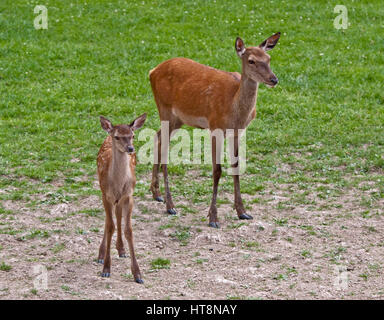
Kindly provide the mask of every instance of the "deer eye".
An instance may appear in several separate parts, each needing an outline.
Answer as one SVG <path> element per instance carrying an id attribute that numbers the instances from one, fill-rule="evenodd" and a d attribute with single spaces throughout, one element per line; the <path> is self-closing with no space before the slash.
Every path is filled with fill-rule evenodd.
<path id="1" fill-rule="evenodd" d="M 255 64 L 255 61 L 251 60 L 247 61 L 250 63 L 248 64 Z"/>
<path id="2" fill-rule="evenodd" d="M 114 138 L 117 140 L 121 139 L 120 138 L 116 136 Z"/>

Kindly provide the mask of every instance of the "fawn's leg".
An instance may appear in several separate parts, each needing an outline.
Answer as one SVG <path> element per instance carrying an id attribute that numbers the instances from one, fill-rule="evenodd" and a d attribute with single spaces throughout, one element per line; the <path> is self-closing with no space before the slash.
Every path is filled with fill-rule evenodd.
<path id="1" fill-rule="evenodd" d="M 122 203 L 123 213 L 125 221 L 125 226 L 124 233 L 126 238 L 128 242 L 131 259 L 131 270 L 135 280 L 138 283 L 143 283 L 143 280 L 141 279 L 141 275 L 140 271 L 139 266 L 136 259 L 134 249 L 134 241 L 133 236 L 131 219 L 133 207 L 134 199 L 133 201 L 133 196 L 129 196 L 128 198 L 124 199 L 124 202 Z"/>
<path id="2" fill-rule="evenodd" d="M 120 206 L 116 206 L 115 211 L 116 218 L 117 232 L 116 248 L 118 252 L 119 257 L 124 258 L 126 257 L 124 246 L 122 238 L 122 230 L 121 226 L 122 218 L 122 210 Z"/>
<path id="3" fill-rule="evenodd" d="M 105 227 L 105 231 L 106 248 L 104 258 L 104 263 L 103 270 L 101 276 L 104 277 L 108 277 L 110 276 L 111 260 L 110 251 L 112 238 L 115 228 L 112 216 L 112 210 L 113 206 L 103 195 L 103 202 L 106 214 Z"/>
<path id="4" fill-rule="evenodd" d="M 219 225 L 217 215 L 217 209 L 216 202 L 217 198 L 218 186 L 222 171 L 220 162 L 221 154 L 221 142 L 216 135 L 211 137 L 212 149 L 212 158 L 213 180 L 213 191 L 211 203 L 208 216 L 209 216 L 209 227 L 219 228 Z"/>

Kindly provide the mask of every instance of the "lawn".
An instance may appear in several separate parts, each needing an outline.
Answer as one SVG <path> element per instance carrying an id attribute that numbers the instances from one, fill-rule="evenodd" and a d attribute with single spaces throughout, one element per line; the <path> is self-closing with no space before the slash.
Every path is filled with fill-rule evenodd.
<path id="1" fill-rule="evenodd" d="M 2 0 L 0 4 L 0 201 L 0 262 L 8 266 L 0 274 L 17 272 L 15 258 L 7 248 L 6 240 L 15 245 L 29 241 L 59 254 L 70 249 L 61 241 L 83 235 L 82 231 L 95 237 L 92 255 L 102 237 L 103 215 L 96 177 L 96 155 L 105 135 L 99 124 L 99 116 L 104 115 L 116 123 L 128 123 L 144 112 L 149 113 L 145 127 L 157 130 L 160 124 L 147 73 L 162 61 L 177 56 L 187 57 L 219 69 L 240 72 L 241 66 L 234 49 L 234 41 L 238 35 L 249 45 L 257 45 L 277 31 L 281 32 L 279 43 L 270 53 L 272 69 L 279 79 L 279 85 L 274 90 L 260 84 L 257 105 L 257 116 L 247 129 L 247 170 L 240 180 L 247 207 L 259 221 L 271 222 L 278 229 L 288 230 L 297 213 L 291 216 L 284 214 L 300 207 L 313 211 L 336 212 L 343 220 L 340 225 L 347 224 L 351 210 L 364 219 L 382 219 L 384 192 L 384 90 L 384 51 L 381 37 L 384 33 L 384 8 L 381 1 L 354 1 L 347 4 L 349 24 L 347 29 L 335 29 L 333 21 L 338 14 L 333 10 L 337 2 L 310 1 L 164 1 L 70 1 Z M 198 225 L 205 229 L 212 184 L 210 165 L 169 166 L 170 184 L 181 217 L 194 216 L 187 227 L 179 221 L 170 221 L 170 233 L 164 237 L 177 243 L 176 231 L 188 235 L 178 244 L 182 249 L 193 237 L 193 229 Z M 145 215 L 147 223 L 163 223 L 165 213 L 159 208 L 152 221 L 148 213 L 151 209 L 149 188 L 151 165 L 137 164 L 138 184 L 135 191 L 137 207 L 136 216 Z M 225 174 L 219 186 L 219 203 L 235 217 L 232 207 L 232 180 Z M 41 4 L 48 8 L 48 30 L 34 29 L 34 7 Z M 230 233 L 252 224 L 240 224 L 221 211 L 218 216 L 228 224 L 220 231 Z M 53 207 L 76 204 L 76 210 L 69 209 L 58 216 L 49 215 Z M 308 248 L 300 248 L 297 254 L 307 261 L 317 257 L 310 254 L 299 254 Z M 77 226 L 74 217 L 79 216 L 93 223 Z M 36 225 L 19 224 L 29 214 Z M 375 221 L 365 231 L 373 233 L 379 229 Z M 55 231 L 48 224 L 53 221 L 64 224 Z M 311 226 L 303 230 L 314 237 L 319 236 Z M 277 214 L 269 216 L 262 209 L 273 207 Z M 228 239 L 228 247 L 240 246 L 234 239 Z M 150 271 L 151 259 L 157 258 L 149 255 L 146 262 Z M 136 150 L 146 142 L 135 141 Z M 14 297 L 20 296 L 19 291 L 10 289 Z M 55 263 L 48 259 L 38 260 L 46 264 Z M 303 296 L 314 296 L 309 288 Z M 170 269 L 177 267 L 173 256 Z M 27 292 L 26 297 L 37 296 Z"/>

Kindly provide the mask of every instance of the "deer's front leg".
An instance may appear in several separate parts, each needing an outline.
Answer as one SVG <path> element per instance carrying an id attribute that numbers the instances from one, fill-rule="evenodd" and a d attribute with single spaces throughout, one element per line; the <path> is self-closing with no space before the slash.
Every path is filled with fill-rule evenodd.
<path id="1" fill-rule="evenodd" d="M 222 170 L 221 169 L 221 165 L 219 164 L 213 164 L 213 191 L 211 203 L 209 211 L 209 225 L 210 227 L 219 228 L 219 225 L 217 215 L 217 204 L 216 206 L 217 199 L 218 185 L 221 175 Z"/>
<path id="2" fill-rule="evenodd" d="M 111 268 L 111 258 L 110 254 L 111 242 L 112 238 L 115 228 L 112 216 L 112 205 L 103 195 L 103 202 L 106 214 L 105 225 L 105 231 L 106 249 L 104 259 L 104 263 L 103 270 L 101 276 L 104 277 L 108 277 L 110 276 Z"/>
<path id="3" fill-rule="evenodd" d="M 229 138 L 231 161 L 232 172 L 234 184 L 234 188 L 235 208 L 239 219 L 253 219 L 252 215 L 247 214 L 243 204 L 240 188 L 240 177 L 239 146 L 239 137 L 236 133 L 233 137 Z"/>
<path id="4" fill-rule="evenodd" d="M 126 252 L 125 254 L 124 244 L 122 238 L 122 229 L 121 225 L 122 219 L 122 210 L 121 206 L 116 206 L 115 214 L 116 216 L 117 233 L 116 248 L 118 252 L 119 257 L 122 258 L 126 258 Z"/>
<path id="5" fill-rule="evenodd" d="M 221 150 L 223 139 L 223 137 L 216 135 L 212 134 L 211 140 L 212 146 L 212 158 L 213 180 L 213 190 L 211 203 L 209 211 L 209 227 L 219 228 L 219 225 L 217 215 L 217 204 L 216 206 L 217 198 L 218 186 L 222 171 L 220 161 L 221 163 Z"/>

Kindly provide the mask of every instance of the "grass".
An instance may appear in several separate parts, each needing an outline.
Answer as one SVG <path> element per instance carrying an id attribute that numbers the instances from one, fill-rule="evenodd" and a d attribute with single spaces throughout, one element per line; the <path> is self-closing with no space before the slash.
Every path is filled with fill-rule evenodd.
<path id="1" fill-rule="evenodd" d="M 172 233 L 170 235 L 172 238 L 177 239 L 180 243 L 180 245 L 185 246 L 187 245 L 190 237 L 191 236 L 190 231 L 190 227 L 188 226 L 176 226 L 176 230 Z"/>
<path id="2" fill-rule="evenodd" d="M 171 263 L 169 259 L 161 258 L 160 257 L 151 261 L 150 266 L 151 264 L 151 269 L 155 270 L 162 269 L 169 269 Z"/>
<path id="3" fill-rule="evenodd" d="M 303 258 L 308 258 L 312 257 L 312 254 L 309 250 L 305 249 L 306 250 L 302 250 L 300 254 Z"/>
<path id="4" fill-rule="evenodd" d="M 49 237 L 49 233 L 48 231 L 36 230 L 32 230 L 26 237 L 27 239 L 42 238 L 47 238 Z"/>
<path id="5" fill-rule="evenodd" d="M 3 261 L 0 265 L 0 271 L 5 271 L 7 272 L 11 270 L 12 268 L 13 267 L 9 265 L 4 262 Z"/>
<path id="6" fill-rule="evenodd" d="M 64 250 L 65 250 L 66 247 L 64 243 L 58 243 L 56 244 L 55 245 L 55 246 L 51 248 L 51 251 L 55 254 L 60 252 Z"/>
<path id="7" fill-rule="evenodd" d="M 35 194 L 48 194 L 42 202 L 50 204 L 71 202 L 81 195 L 99 194 L 92 187 L 97 151 L 105 136 L 98 123 L 98 115 L 103 114 L 117 122 L 127 122 L 144 112 L 148 113 L 147 128 L 158 129 L 159 121 L 148 79 L 148 71 L 165 59 L 177 56 L 185 56 L 220 69 L 239 72 L 240 64 L 233 48 L 234 39 L 239 35 L 249 44 L 256 45 L 276 31 L 282 31 L 280 42 L 271 53 L 271 65 L 281 84 L 272 90 L 260 85 L 257 118 L 250 125 L 247 132 L 247 173 L 242 179 L 242 191 L 253 195 L 262 192 L 266 181 L 281 183 L 299 182 L 310 186 L 317 183 L 354 185 L 354 176 L 362 176 L 365 181 L 372 181 L 383 198 L 384 180 L 375 177 L 384 167 L 384 137 L 382 133 L 384 96 L 379 85 L 384 79 L 382 49 L 377 35 L 382 32 L 381 20 L 384 13 L 379 1 L 361 2 L 350 5 L 350 26 L 345 31 L 333 28 L 333 5 L 310 0 L 300 5 L 293 2 L 284 4 L 245 0 L 233 2 L 179 1 L 112 2 L 93 1 L 91 5 L 81 0 L 72 5 L 56 0 L 46 1 L 49 17 L 48 30 L 35 30 L 33 26 L 33 2 L 4 0 L 0 5 L 0 49 L 2 60 L 0 71 L 0 187 L 6 191 L 0 194 L 0 199 L 24 200 L 38 206 L 32 199 Z M 190 168 L 199 169 L 206 178 L 199 184 L 172 179 L 171 188 L 194 201 L 206 201 L 210 195 L 210 166 L 171 166 L 170 174 L 183 176 Z M 138 163 L 138 174 L 149 172 L 151 166 Z M 52 190 L 50 182 L 61 179 L 64 184 Z M 145 185 L 138 185 L 136 192 L 140 195 L 148 192 Z M 321 199 L 331 196 L 321 187 L 317 195 Z M 223 188 L 231 189 L 229 177 L 224 177 Z M 320 26 L 324 32 L 314 32 L 315 25 Z M 145 142 L 136 141 L 137 148 Z M 279 172 L 282 167 L 290 169 Z M 370 205 L 370 199 L 363 200 Z"/>

